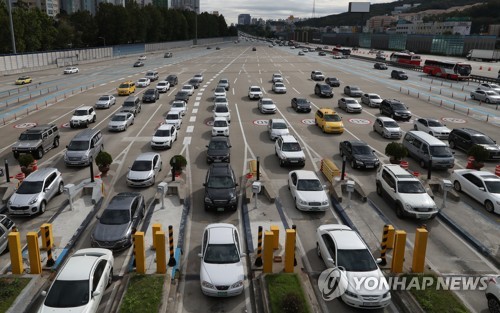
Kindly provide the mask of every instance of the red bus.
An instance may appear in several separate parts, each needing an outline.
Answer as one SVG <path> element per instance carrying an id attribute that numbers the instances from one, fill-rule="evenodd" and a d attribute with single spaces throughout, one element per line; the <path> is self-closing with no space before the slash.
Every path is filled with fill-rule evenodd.
<path id="1" fill-rule="evenodd" d="M 460 80 L 466 79 L 470 76 L 472 68 L 470 64 L 466 63 L 450 61 L 425 60 L 423 68 L 423 72 L 429 75 L 445 78 L 447 79 Z"/>
<path id="2" fill-rule="evenodd" d="M 399 52 L 395 52 L 390 55 L 390 61 L 393 62 L 398 63 L 411 65 L 420 66 L 421 61 L 421 57 L 419 55 L 406 53 Z"/>

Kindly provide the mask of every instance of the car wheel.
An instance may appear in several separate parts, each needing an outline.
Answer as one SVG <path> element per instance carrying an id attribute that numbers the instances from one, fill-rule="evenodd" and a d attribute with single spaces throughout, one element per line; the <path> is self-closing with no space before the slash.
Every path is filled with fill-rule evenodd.
<path id="1" fill-rule="evenodd" d="M 321 250 L 319 246 L 319 243 L 316 244 L 317 248 L 316 246 L 317 250 L 317 253 L 318 257 L 322 258 L 321 257 Z"/>
<path id="2" fill-rule="evenodd" d="M 64 186 L 63 182 L 60 182 L 59 186 L 58 187 L 58 192 L 57 190 L 58 195 L 62 194 L 64 191 Z"/>
<path id="3" fill-rule="evenodd" d="M 322 132 L 325 133 L 326 133 L 324 124 L 322 127 Z"/>
<path id="4" fill-rule="evenodd" d="M 461 185 L 459 181 L 455 181 L 453 184 L 454 189 L 458 192 L 462 191 L 461 190 Z"/>
<path id="5" fill-rule="evenodd" d="M 452 139 L 450 142 L 449 140 L 449 145 L 451 149 L 455 149 L 456 146 L 454 141 Z"/>
<path id="6" fill-rule="evenodd" d="M 96 116 L 93 116 L 92 123 L 95 123 L 96 121 Z"/>
<path id="7" fill-rule="evenodd" d="M 279 162 L 280 167 L 284 167 L 285 165 L 285 164 L 284 160 L 280 159 Z"/>
<path id="8" fill-rule="evenodd" d="M 494 209 L 494 205 L 493 204 L 490 200 L 486 200 L 484 204 L 486 211 L 490 213 L 493 213 Z"/>
<path id="9" fill-rule="evenodd" d="M 86 121 L 85 124 L 85 128 L 88 128 L 89 122 L 90 121 Z"/>
<path id="10" fill-rule="evenodd" d="M 53 147 L 56 148 L 59 146 L 59 138 L 55 138 L 53 143 Z"/>
<path id="11" fill-rule="evenodd" d="M 427 167 L 427 163 L 422 159 L 421 161 L 420 159 L 420 165 L 422 168 L 426 168 Z"/>
<path id="12" fill-rule="evenodd" d="M 43 157 L 44 153 L 44 152 L 43 148 L 39 148 L 37 151 L 37 153 L 36 157 L 39 159 L 41 159 Z"/>
<path id="13" fill-rule="evenodd" d="M 416 130 L 417 132 L 418 128 L 417 125 L 414 125 L 414 130 Z"/>
<path id="14" fill-rule="evenodd" d="M 378 185 L 377 183 L 376 188 L 376 193 L 380 196 L 382 196 L 382 189 L 379 183 Z"/>
<path id="15" fill-rule="evenodd" d="M 111 285 L 113 277 L 113 267 L 111 267 L 110 272 L 107 283 L 107 286 L 105 287 L 109 287 Z"/>
<path id="16" fill-rule="evenodd" d="M 489 104 L 490 102 L 489 98 L 487 98 L 486 97 L 485 102 Z"/>
<path id="17" fill-rule="evenodd" d="M 39 213 L 42 214 L 44 213 L 46 209 L 46 205 L 45 201 L 42 201 L 39 208 Z"/>
<path id="18" fill-rule="evenodd" d="M 352 159 L 350 163 L 352 169 L 356 169 L 357 168 L 356 163 L 354 159 Z"/>
<path id="19" fill-rule="evenodd" d="M 405 217 L 404 208 L 403 210 L 402 204 L 399 203 L 396 208 L 396 213 L 397 217 L 401 219 Z"/>
<path id="20" fill-rule="evenodd" d="M 17 152 L 13 152 L 13 154 L 15 159 L 18 159 L 20 154 L 18 153 L 20 152 L 15 151 Z"/>
<path id="21" fill-rule="evenodd" d="M 471 98 L 473 100 L 475 100 L 475 97 L 472 93 Z"/>
<path id="22" fill-rule="evenodd" d="M 491 313 L 492 312 L 500 312 L 500 301 L 496 298 L 494 296 L 490 296 L 489 298 L 488 296 L 488 307 Z"/>

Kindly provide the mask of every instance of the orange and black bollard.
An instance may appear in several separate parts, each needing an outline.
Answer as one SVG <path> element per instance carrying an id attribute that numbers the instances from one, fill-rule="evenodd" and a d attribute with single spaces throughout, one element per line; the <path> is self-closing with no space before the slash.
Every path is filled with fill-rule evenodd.
<path id="1" fill-rule="evenodd" d="M 297 266 L 297 262 L 296 255 L 294 252 L 294 266 Z M 296 231 L 296 226 L 294 223 L 292 226 L 292 229 Z M 296 251 L 296 248 L 295 249 Z"/>
<path id="2" fill-rule="evenodd" d="M 258 228 L 258 239 L 257 256 L 254 265 L 258 267 L 260 267 L 263 265 L 262 258 L 262 244 L 263 228 L 264 227 L 260 226 Z"/>
<path id="3" fill-rule="evenodd" d="M 168 264 L 168 266 L 172 266 L 171 267 L 176 265 L 176 261 L 174 255 L 174 245 L 173 240 L 174 242 L 173 233 L 173 226 L 171 225 L 168 226 L 169 236 L 169 244 L 170 256 Z"/>
<path id="4" fill-rule="evenodd" d="M 52 245 L 50 233 L 50 226 L 46 225 L 44 228 L 45 235 L 46 241 L 47 257 L 47 261 L 46 266 L 48 267 L 52 267 L 55 263 L 55 262 L 52 255 Z"/>
<path id="5" fill-rule="evenodd" d="M 383 229 L 383 235 L 381 245 L 381 257 L 380 255 L 381 260 L 380 265 L 385 266 L 387 263 L 386 258 L 386 254 L 388 237 L 389 229 L 390 225 L 386 224 Z"/>

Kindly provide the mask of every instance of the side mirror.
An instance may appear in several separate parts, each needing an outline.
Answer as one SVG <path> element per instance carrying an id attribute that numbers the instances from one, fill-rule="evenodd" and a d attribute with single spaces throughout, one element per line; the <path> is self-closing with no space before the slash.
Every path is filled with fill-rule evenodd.
<path id="1" fill-rule="evenodd" d="M 206 145 L 206 148 L 210 147 L 208 146 L 210 145 Z"/>
<path id="2" fill-rule="evenodd" d="M 246 257 L 246 253 L 242 253 L 241 252 L 240 257 Z"/>
<path id="3" fill-rule="evenodd" d="M 237 183 L 234 185 L 237 187 L 240 185 Z"/>
<path id="4" fill-rule="evenodd" d="M 327 261 L 330 262 L 335 263 L 333 259 L 334 258 L 328 258 Z"/>
<path id="5" fill-rule="evenodd" d="M 206 186 L 206 183 L 203 183 L 203 186 Z"/>
<path id="6" fill-rule="evenodd" d="M 377 258 L 376 261 L 377 264 L 379 264 L 383 261 L 382 260 L 381 258 Z"/>
<path id="7" fill-rule="evenodd" d="M 95 297 L 100 295 L 101 293 L 101 292 L 97 290 L 92 292 L 92 297 Z"/>
<path id="8" fill-rule="evenodd" d="M 98 215 L 96 215 L 96 219 L 99 220 L 100 218 L 100 216 Z"/>
<path id="9" fill-rule="evenodd" d="M 45 290 L 44 289 L 41 293 L 41 294 L 44 298 L 47 294 L 47 291 Z"/>
<path id="10" fill-rule="evenodd" d="M 66 149 L 68 149 L 68 145 L 66 145 Z"/>
<path id="11" fill-rule="evenodd" d="M 202 258 L 203 257 L 202 253 L 198 253 L 198 257 Z"/>

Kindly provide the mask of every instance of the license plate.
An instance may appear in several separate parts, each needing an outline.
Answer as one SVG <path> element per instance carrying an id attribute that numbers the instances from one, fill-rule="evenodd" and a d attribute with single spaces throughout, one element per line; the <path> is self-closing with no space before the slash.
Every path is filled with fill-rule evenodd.
<path id="1" fill-rule="evenodd" d="M 416 217 L 419 219 L 427 219 L 431 216 L 428 214 L 416 214 Z"/>
<path id="2" fill-rule="evenodd" d="M 375 166 L 373 165 L 366 165 L 366 168 L 372 168 Z"/>
<path id="3" fill-rule="evenodd" d="M 379 306 L 379 303 L 375 302 L 363 302 L 363 306 Z"/>
<path id="4" fill-rule="evenodd" d="M 223 212 L 224 210 L 224 208 L 217 208 L 218 213 L 219 212 Z"/>
<path id="5" fill-rule="evenodd" d="M 290 163 L 298 163 L 298 161 L 296 160 L 291 160 Z"/>
<path id="6" fill-rule="evenodd" d="M 311 207 L 312 210 L 319 210 L 319 207 Z"/>
<path id="7" fill-rule="evenodd" d="M 217 295 L 220 296 L 227 296 L 227 292 L 217 292 Z"/>

